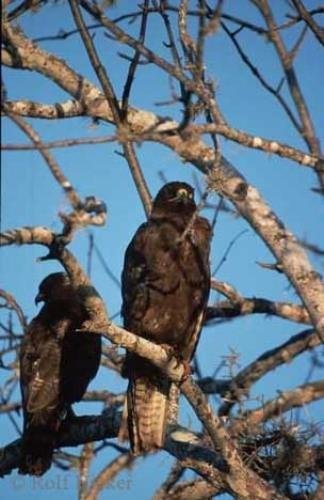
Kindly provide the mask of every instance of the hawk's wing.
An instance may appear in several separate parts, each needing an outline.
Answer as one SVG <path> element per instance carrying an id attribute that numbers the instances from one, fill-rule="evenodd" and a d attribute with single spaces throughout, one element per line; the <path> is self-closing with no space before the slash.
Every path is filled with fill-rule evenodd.
<path id="1" fill-rule="evenodd" d="M 154 290 L 161 294 L 169 294 L 176 289 L 179 283 L 179 278 L 176 261 L 174 257 L 173 247 L 175 247 L 175 241 L 179 234 L 176 227 L 167 220 L 163 220 L 160 222 L 149 222 L 141 225 L 135 234 L 126 251 L 123 271 L 122 276 L 122 291 L 123 301 L 122 314 L 124 318 L 125 327 L 136 330 L 136 326 L 133 322 L 137 323 L 143 316 L 149 306 L 149 291 Z"/>
<path id="2" fill-rule="evenodd" d="M 188 327 L 187 334 L 184 338 L 181 347 L 181 355 L 184 360 L 190 361 L 194 355 L 199 339 L 204 320 L 210 289 L 210 266 L 209 262 L 210 246 L 212 235 L 212 229 L 208 220 L 202 217 L 196 217 L 188 239 L 185 244 L 191 249 L 183 252 L 183 264 L 188 277 L 188 285 L 192 287 L 191 316 L 190 326 Z"/>
<path id="3" fill-rule="evenodd" d="M 61 396 L 65 403 L 69 405 L 81 400 L 90 382 L 95 376 L 100 366 L 101 348 L 101 336 L 91 333 L 74 331 L 80 328 L 81 324 L 79 324 L 70 329 L 64 336 L 61 365 Z"/>
<path id="4" fill-rule="evenodd" d="M 34 415 L 36 420 L 46 418 L 49 412 L 57 407 L 59 403 L 59 382 L 61 355 L 61 340 L 56 336 L 56 332 L 44 324 L 36 318 L 30 325 L 22 342 L 20 357 L 21 383 L 23 398 L 24 409 L 32 420 Z M 45 410 L 44 416 L 41 414 Z"/>
<path id="5" fill-rule="evenodd" d="M 31 322 L 22 342 L 20 354 L 21 385 L 24 415 L 24 428 L 21 457 L 18 471 L 23 474 L 40 475 L 44 474 L 51 465 L 55 441 L 56 432 L 60 424 L 60 411 L 62 407 L 60 399 L 60 385 L 61 339 L 56 336 L 57 332 L 62 333 L 65 329 L 66 325 L 61 324 L 55 325 L 53 329 L 48 324 L 41 322 L 40 315 Z"/>

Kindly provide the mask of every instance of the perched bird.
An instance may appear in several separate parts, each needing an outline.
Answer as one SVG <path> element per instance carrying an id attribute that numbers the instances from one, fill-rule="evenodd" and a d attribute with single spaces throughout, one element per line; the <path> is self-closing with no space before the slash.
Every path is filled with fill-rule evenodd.
<path id="1" fill-rule="evenodd" d="M 172 182 L 163 186 L 156 196 L 148 222 L 141 224 L 127 248 L 122 276 L 122 294 L 123 300 L 122 313 L 126 329 L 153 342 L 171 347 L 176 357 L 188 365 L 195 351 L 201 329 L 210 289 L 210 272 L 209 263 L 210 243 L 212 231 L 208 221 L 198 215 L 194 197 L 194 190 L 190 185 L 180 182 Z M 134 454 L 152 451 L 163 446 L 167 421 L 171 382 L 147 360 L 128 352 L 123 367 L 123 375 L 129 379 L 126 404 L 119 434 L 119 439 L 124 440 L 129 437 L 131 448 Z"/>
<path id="2" fill-rule="evenodd" d="M 101 349 L 101 337 L 97 334 L 76 332 L 88 318 L 79 296 L 66 274 L 62 273 L 49 274 L 41 283 L 35 302 L 45 301 L 42 309 L 29 325 L 22 342 L 20 352 L 20 378 L 24 418 L 21 458 L 19 468 L 19 473 L 40 476 L 50 468 L 57 434 L 64 419 L 72 415 L 71 404 L 81 400 L 91 379 L 96 375 L 100 363 Z"/>

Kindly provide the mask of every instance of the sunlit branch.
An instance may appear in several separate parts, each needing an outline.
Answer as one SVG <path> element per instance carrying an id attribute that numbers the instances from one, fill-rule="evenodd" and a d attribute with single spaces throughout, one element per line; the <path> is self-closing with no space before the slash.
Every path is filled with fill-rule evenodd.
<path id="1" fill-rule="evenodd" d="M 36 118 L 53 120 L 67 118 L 72 118 L 84 115 L 86 111 L 83 105 L 78 100 L 69 100 L 51 105 L 27 100 L 11 101 L 9 100 L 4 103 L 8 112 L 18 115 L 32 118 Z"/>
<path id="2" fill-rule="evenodd" d="M 271 301 L 267 299 L 255 297 L 251 298 L 242 298 L 239 300 L 234 302 L 229 300 L 227 301 L 220 301 L 215 304 L 211 305 L 207 308 L 205 320 L 206 324 L 213 324 L 213 320 L 216 320 L 220 318 L 234 318 L 252 314 L 262 314 L 278 316 L 288 320 L 300 323 L 310 324 L 311 322 L 307 310 L 302 306 L 297 304 Z"/>

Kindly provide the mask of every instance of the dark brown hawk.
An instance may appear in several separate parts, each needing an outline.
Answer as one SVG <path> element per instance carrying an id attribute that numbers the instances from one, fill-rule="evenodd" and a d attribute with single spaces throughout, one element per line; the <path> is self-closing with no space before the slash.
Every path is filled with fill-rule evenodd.
<path id="1" fill-rule="evenodd" d="M 197 214 L 197 207 L 194 200 L 194 191 L 190 185 L 180 182 L 172 182 L 165 185 L 159 192 L 154 201 L 152 211 L 148 221 L 140 226 L 127 248 L 122 276 L 123 315 L 125 328 L 138 335 L 159 344 L 165 344 L 173 348 L 174 354 L 185 363 L 189 363 L 194 353 L 201 329 L 210 289 L 210 277 L 209 260 L 211 229 L 209 222 Z M 161 372 L 148 361 L 132 353 L 127 353 L 122 374 L 129 379 L 124 416 L 119 434 L 120 439 L 129 438 L 133 453 L 137 454 L 154 450 L 162 447 L 167 423 L 168 403 L 171 384 Z"/>
<path id="2" fill-rule="evenodd" d="M 35 300 L 36 303 L 42 301 L 46 302 L 40 312 L 32 321 L 28 327 L 21 346 L 20 357 L 20 374 L 24 419 L 21 459 L 18 471 L 23 474 L 42 475 L 50 467 L 57 433 L 66 416 L 72 415 L 71 404 L 81 400 L 91 379 L 96 375 L 100 363 L 101 347 L 101 339 L 99 335 L 77 332 L 88 318 L 78 294 L 65 273 L 55 273 L 46 277 L 39 286 L 39 292 Z"/>

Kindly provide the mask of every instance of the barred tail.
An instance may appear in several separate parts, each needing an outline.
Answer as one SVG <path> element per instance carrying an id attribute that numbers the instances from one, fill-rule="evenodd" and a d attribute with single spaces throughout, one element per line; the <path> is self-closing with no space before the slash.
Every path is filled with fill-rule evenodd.
<path id="1" fill-rule="evenodd" d="M 119 439 L 124 440 L 129 437 L 132 452 L 136 455 L 149 452 L 163 447 L 168 417 L 169 397 L 171 383 L 161 375 L 159 379 L 155 377 L 151 378 L 147 376 L 140 376 L 130 380 L 127 392 L 127 400 L 125 406 L 121 427 L 119 433 Z"/>

